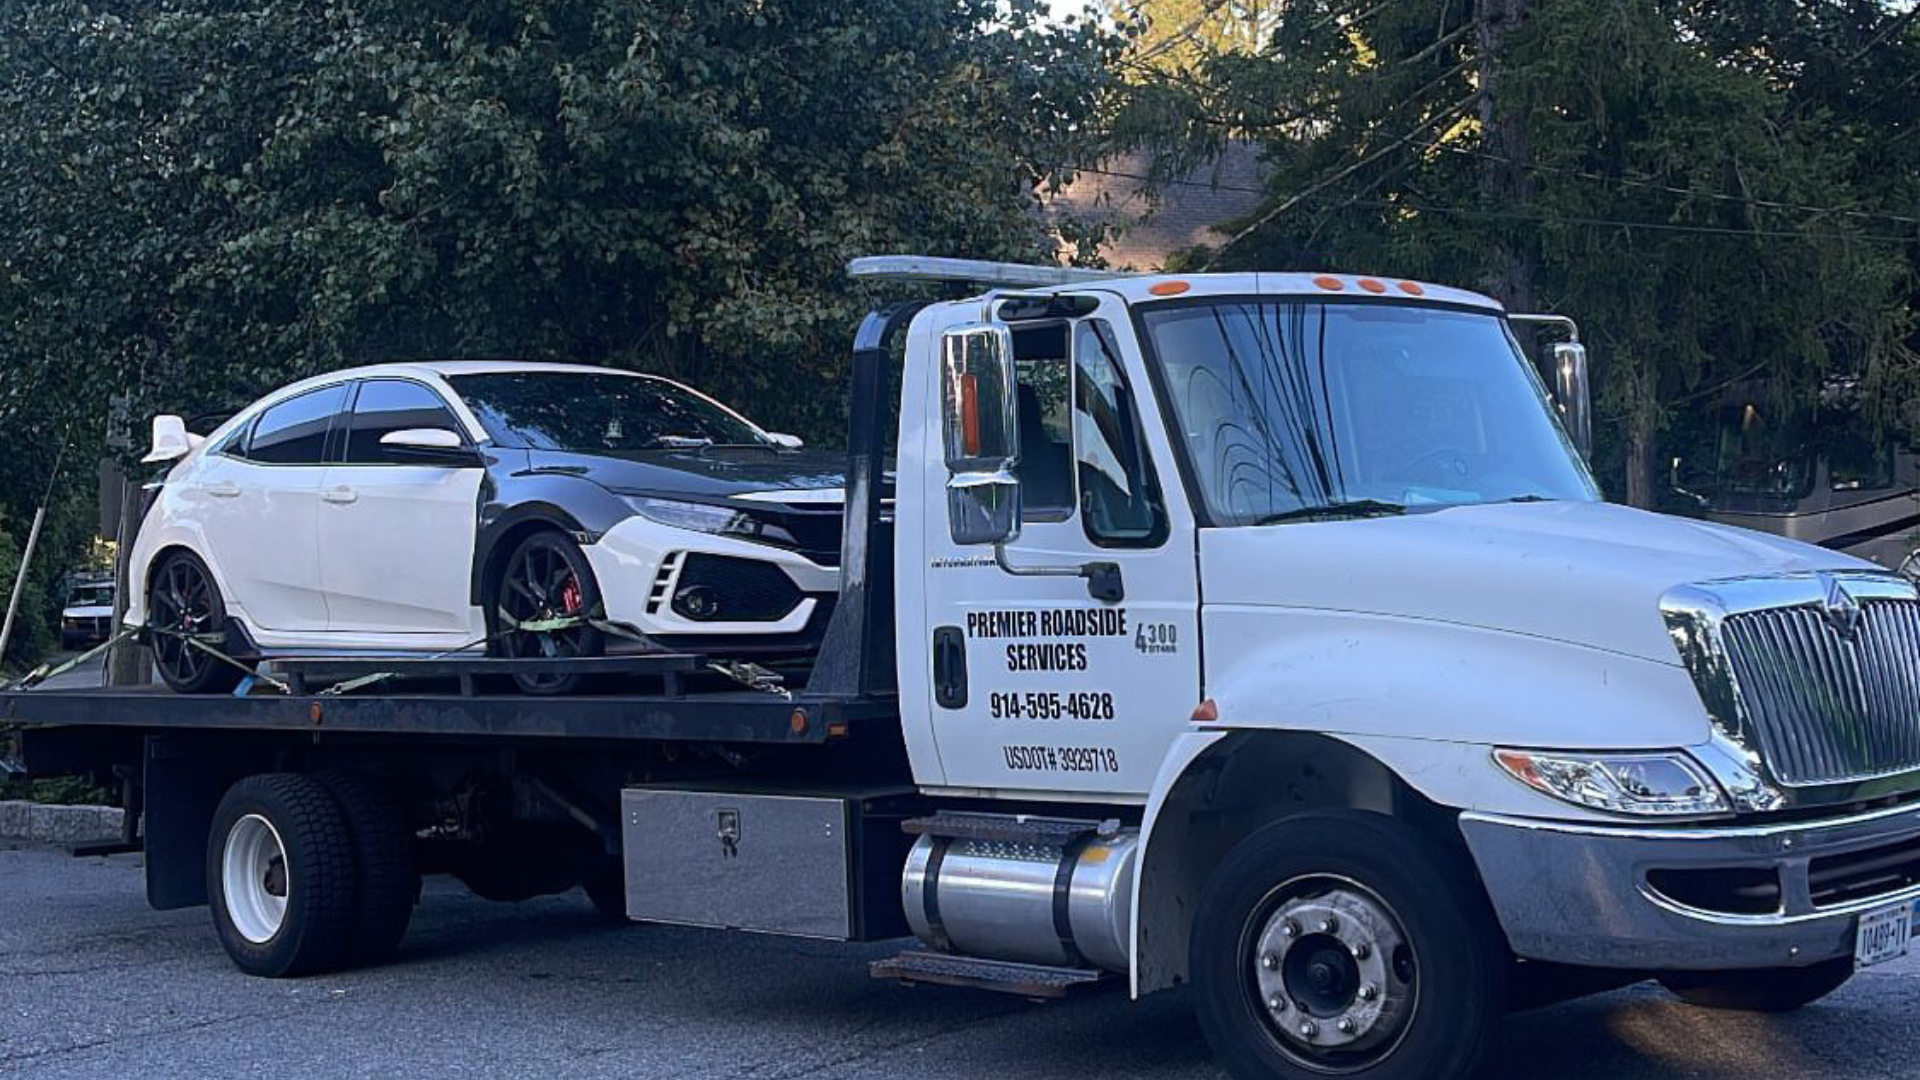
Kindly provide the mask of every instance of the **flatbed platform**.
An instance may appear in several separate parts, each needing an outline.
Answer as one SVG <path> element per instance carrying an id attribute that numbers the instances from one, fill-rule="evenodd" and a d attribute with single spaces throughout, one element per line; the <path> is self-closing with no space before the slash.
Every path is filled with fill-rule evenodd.
<path id="1" fill-rule="evenodd" d="M 898 712 L 891 698 L 772 693 L 747 689 L 676 696 L 635 694 L 545 696 L 402 691 L 343 695 L 257 693 L 247 696 L 178 694 L 160 685 L 134 688 L 33 689 L 0 693 L 0 721 L 40 725 L 153 729 L 296 730 L 404 735 L 534 737 L 589 739 L 687 740 L 730 743 L 818 744 L 849 738 L 861 723 L 892 719 Z"/>

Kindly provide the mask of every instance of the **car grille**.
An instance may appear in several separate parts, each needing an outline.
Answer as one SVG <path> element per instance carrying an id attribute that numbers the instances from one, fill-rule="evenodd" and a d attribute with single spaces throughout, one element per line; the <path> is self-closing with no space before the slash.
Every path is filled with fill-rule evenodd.
<path id="1" fill-rule="evenodd" d="M 1860 622 L 1853 634 L 1843 634 L 1817 605 L 1773 608 L 1728 615 L 1723 627 L 1725 648 L 1740 706 L 1765 758 L 1780 781 L 1799 786 L 1862 780 L 1920 768 L 1920 606 L 1910 600 L 1873 599 L 1860 602 Z"/>

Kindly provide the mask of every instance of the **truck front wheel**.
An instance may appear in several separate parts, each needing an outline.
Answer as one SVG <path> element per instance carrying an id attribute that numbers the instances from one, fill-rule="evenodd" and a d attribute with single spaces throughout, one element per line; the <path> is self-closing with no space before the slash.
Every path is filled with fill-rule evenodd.
<path id="1" fill-rule="evenodd" d="M 1201 1027 L 1221 1062 L 1241 1080 L 1302 1080 L 1333 1075 L 1380 1080 L 1455 1080 L 1472 1074 L 1503 1011 L 1505 951 L 1491 912 L 1469 870 L 1409 827 L 1376 814 L 1337 812 L 1306 815 L 1268 826 L 1234 847 L 1207 884 L 1192 930 L 1190 965 Z"/>
<path id="2" fill-rule="evenodd" d="M 1852 957 L 1843 958 L 1804 968 L 1708 973 L 1673 973 L 1661 976 L 1660 981 L 1668 990 L 1689 1004 L 1706 1008 L 1735 1011 L 1780 1013 L 1792 1011 L 1828 996 L 1849 980 L 1855 971 Z"/>
<path id="3" fill-rule="evenodd" d="M 208 893 L 218 936 L 235 964 L 249 974 L 270 977 L 301 975 L 343 966 L 350 960 L 357 888 L 353 838 L 343 813 L 324 785 L 310 776 L 276 772 L 244 778 L 228 790 L 215 813 L 207 853 Z"/>

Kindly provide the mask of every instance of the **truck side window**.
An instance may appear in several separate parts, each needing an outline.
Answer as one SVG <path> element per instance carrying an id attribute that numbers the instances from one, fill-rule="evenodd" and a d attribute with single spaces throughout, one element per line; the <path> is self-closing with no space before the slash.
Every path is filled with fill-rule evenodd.
<path id="1" fill-rule="evenodd" d="M 1022 521 L 1061 521 L 1071 517 L 1075 502 L 1073 484 L 1072 424 L 1069 402 L 1070 386 L 1066 326 L 1054 325 L 1018 329 L 1014 333 L 1017 419 L 1020 438 L 1020 458 L 1015 471 L 1021 483 Z"/>
<path id="2" fill-rule="evenodd" d="M 1134 400 L 1125 379 L 1110 326 L 1104 320 L 1090 319 L 1076 325 L 1073 350 L 1075 369 L 1073 425 L 1080 496 L 1087 536 L 1100 546 L 1156 546 L 1166 538 L 1166 517 L 1151 459 L 1144 446 Z"/>

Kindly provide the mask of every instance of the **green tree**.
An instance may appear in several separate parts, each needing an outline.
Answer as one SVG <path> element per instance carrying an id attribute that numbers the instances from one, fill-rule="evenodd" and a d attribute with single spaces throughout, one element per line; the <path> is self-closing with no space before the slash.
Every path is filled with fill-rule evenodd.
<path id="1" fill-rule="evenodd" d="M 565 358 L 681 374 L 771 424 L 828 439 L 838 435 L 840 367 L 864 298 L 842 278 L 849 256 L 894 250 L 1027 259 L 1052 255 L 1034 196 L 1093 145 L 1118 39 L 1090 25 L 1054 26 L 1031 0 L 862 0 L 828 5 L 804 0 L 367 0 L 322 6 L 289 0 L 122 1 L 17 0 L 0 17 L 0 312 L 0 422 L 72 430 L 79 446 L 98 448 L 111 425 L 139 426 L 154 409 L 200 412 L 232 407 L 289 378 L 350 364 L 432 354 Z"/>

